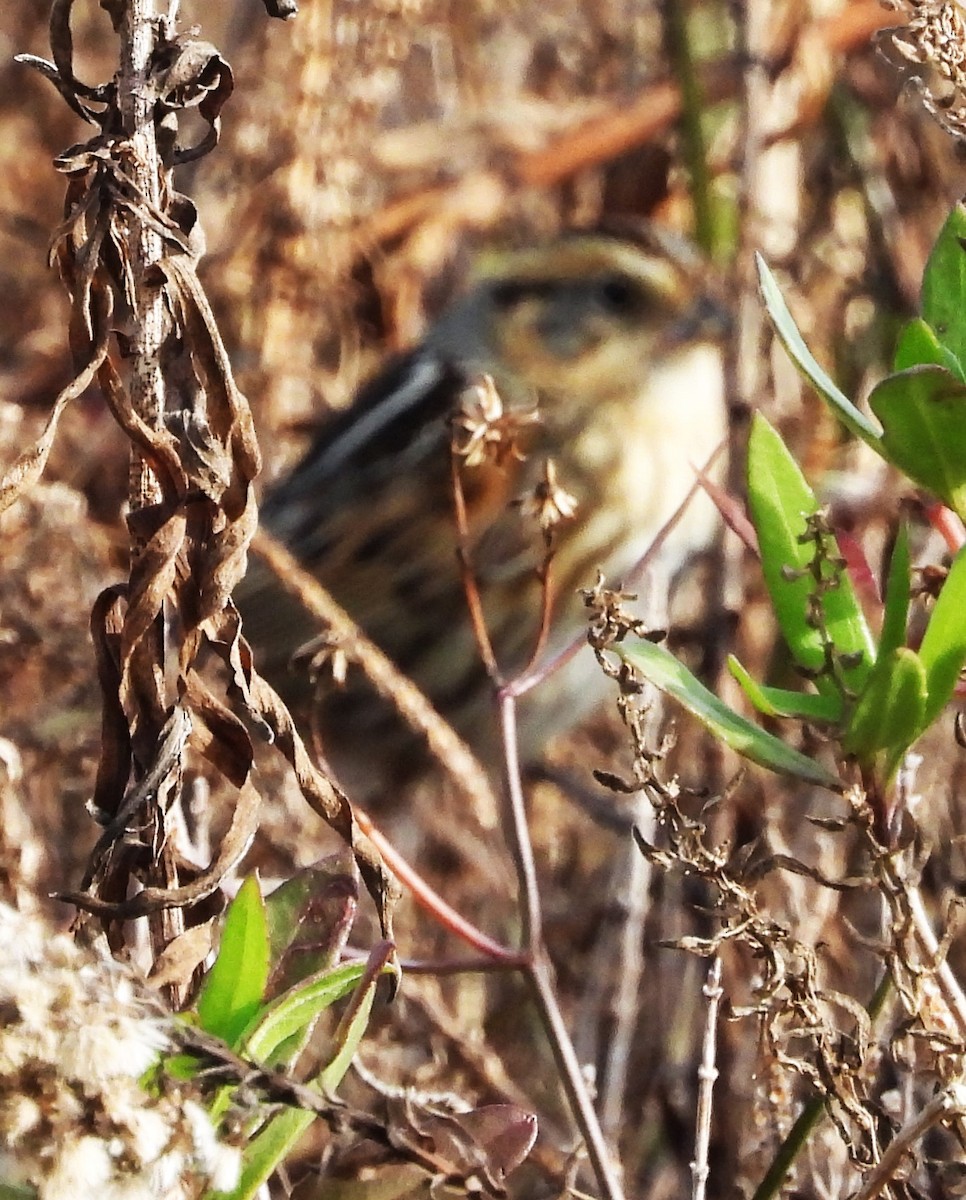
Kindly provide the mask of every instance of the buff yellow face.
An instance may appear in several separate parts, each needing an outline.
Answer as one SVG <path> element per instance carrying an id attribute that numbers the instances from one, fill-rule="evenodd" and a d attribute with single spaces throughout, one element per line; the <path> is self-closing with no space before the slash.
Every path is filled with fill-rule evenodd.
<path id="1" fill-rule="evenodd" d="M 564 393 L 585 395 L 592 400 L 613 400 L 639 392 L 647 367 L 670 348 L 669 335 L 693 300 L 693 284 L 674 261 L 632 244 L 603 237 L 583 236 L 558 242 L 552 255 L 531 251 L 505 256 L 482 283 L 490 302 L 491 337 L 500 359 L 517 380 L 523 380 L 543 397 Z"/>

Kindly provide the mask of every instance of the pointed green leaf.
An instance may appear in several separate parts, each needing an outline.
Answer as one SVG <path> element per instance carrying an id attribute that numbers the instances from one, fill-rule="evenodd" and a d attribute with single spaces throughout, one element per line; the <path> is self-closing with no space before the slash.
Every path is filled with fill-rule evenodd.
<path id="1" fill-rule="evenodd" d="M 350 994 L 366 970 L 363 963 L 350 963 L 334 968 L 322 976 L 297 986 L 280 996 L 259 1013 L 255 1026 L 243 1039 L 247 1054 L 258 1063 L 272 1066 L 291 1061 L 302 1047 L 303 1035 L 310 1033 L 319 1015 L 332 1004 Z"/>
<path id="2" fill-rule="evenodd" d="M 879 430 L 840 390 L 811 354 L 786 304 L 776 281 L 760 253 L 756 253 L 760 288 L 767 311 L 777 334 L 796 367 L 829 405 L 846 428 L 880 452 Z"/>
<path id="3" fill-rule="evenodd" d="M 228 909 L 222 933 L 218 955 L 204 982 L 198 1002 L 198 1015 L 202 1028 L 233 1046 L 257 1010 L 262 999 L 268 974 L 268 940 L 264 909 L 257 878 L 249 877 L 242 885 Z"/>
<path id="4" fill-rule="evenodd" d="M 869 398 L 870 407 L 883 425 L 883 445 L 890 460 L 912 479 L 949 505 L 962 517 L 966 517 L 966 387 L 942 367 L 925 365 L 887 377 L 874 388 Z"/>
<path id="5" fill-rule="evenodd" d="M 841 790 L 841 784 L 837 777 L 817 763 L 761 729 L 728 707 L 706 688 L 665 647 L 643 640 L 618 647 L 617 653 L 637 669 L 656 687 L 679 702 L 699 720 L 711 733 L 744 757 L 770 770 L 835 790 Z"/>
<path id="6" fill-rule="evenodd" d="M 204 1200 L 253 1200 L 261 1187 L 278 1167 L 289 1155 L 303 1135 L 316 1119 L 315 1114 L 302 1109 L 284 1108 L 253 1138 L 243 1150 L 242 1169 L 238 1185 L 230 1192 L 209 1192 Z"/>
<path id="7" fill-rule="evenodd" d="M 883 624 L 879 640 L 878 656 L 888 655 L 905 644 L 911 591 L 911 571 L 908 529 L 904 520 L 899 526 L 891 559 L 885 595 Z"/>
<path id="8" fill-rule="evenodd" d="M 324 1093 L 331 1093 L 337 1089 L 350 1065 L 367 1027 L 376 992 L 377 979 L 373 977 L 360 999 L 350 1020 L 344 1029 L 340 1030 L 339 1044 L 333 1057 L 318 1077 L 318 1084 Z"/>
<path id="9" fill-rule="evenodd" d="M 966 547 L 957 554 L 933 610 L 918 654 L 926 673 L 928 693 L 922 728 L 927 728 L 939 715 L 952 696 L 961 671 L 966 660 Z"/>
<path id="10" fill-rule="evenodd" d="M 843 749 L 870 765 L 879 751 L 889 750 L 889 759 L 898 761 L 920 733 L 926 707 L 927 687 L 926 671 L 918 655 L 907 647 L 899 647 L 879 660 L 866 688 L 855 707 L 843 743 Z"/>
<path id="11" fill-rule="evenodd" d="M 788 718 L 832 724 L 840 721 L 843 711 L 843 703 L 838 695 L 821 695 L 797 692 L 759 684 L 742 665 L 734 655 L 729 655 L 727 664 L 730 672 L 737 681 L 756 710 L 766 716 Z"/>
<path id="12" fill-rule="evenodd" d="M 824 664 L 821 634 L 807 622 L 808 600 L 815 586 L 807 570 L 814 553 L 814 546 L 798 541 L 806 528 L 806 517 L 817 512 L 819 507 L 815 497 L 777 432 L 760 413 L 754 414 L 748 452 L 748 483 L 749 505 L 759 541 L 763 572 L 778 624 L 796 662 L 810 672 L 821 670 Z M 838 573 L 838 586 L 824 594 L 823 606 L 827 631 L 839 655 L 859 655 L 858 664 L 843 671 L 847 683 L 859 692 L 874 663 L 875 644 L 845 569 Z M 816 686 L 823 695 L 838 694 L 833 681 L 824 676 L 816 679 Z M 830 537 L 827 550 L 832 557 L 838 557 L 838 548 Z"/>
<path id="13" fill-rule="evenodd" d="M 940 344 L 945 347 L 959 364 L 966 365 L 966 253 L 963 249 L 962 239 L 966 237 L 966 208 L 960 201 L 950 213 L 931 251 L 924 274 L 921 299 L 922 315 L 934 332 Z M 962 365 L 956 374 L 963 380 Z"/>
<path id="14" fill-rule="evenodd" d="M 914 318 L 902 329 L 894 358 L 893 370 L 897 373 L 918 366 L 931 364 L 944 367 L 962 381 L 963 370 L 955 355 L 942 345 L 931 327 L 921 318 Z"/>

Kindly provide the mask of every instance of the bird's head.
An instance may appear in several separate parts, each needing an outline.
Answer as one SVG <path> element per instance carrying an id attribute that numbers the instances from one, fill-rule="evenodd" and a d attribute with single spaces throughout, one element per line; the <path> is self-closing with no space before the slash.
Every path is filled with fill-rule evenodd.
<path id="1" fill-rule="evenodd" d="M 633 395 L 641 389 L 649 367 L 672 352 L 684 339 L 693 340 L 702 334 L 694 315 L 702 285 L 695 275 L 694 264 L 673 253 L 668 245 L 654 241 L 640 242 L 598 234 L 572 234 L 539 247 L 505 254 L 485 265 L 476 295 L 488 328 L 488 339 L 495 357 L 515 383 L 524 385 L 542 397 L 577 395 L 603 402 Z"/>

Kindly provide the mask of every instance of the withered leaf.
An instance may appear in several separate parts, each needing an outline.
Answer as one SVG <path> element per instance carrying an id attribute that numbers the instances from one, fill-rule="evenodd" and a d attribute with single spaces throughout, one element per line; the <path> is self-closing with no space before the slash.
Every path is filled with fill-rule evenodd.
<path id="1" fill-rule="evenodd" d="M 214 924 L 213 919 L 202 924 L 188 928 L 166 945 L 155 961 L 146 981 L 153 986 L 159 988 L 170 985 L 187 986 L 196 970 L 203 962 L 212 948 Z"/>
<path id="2" fill-rule="evenodd" d="M 247 785 L 240 790 L 228 832 L 220 843 L 217 856 L 209 868 L 185 885 L 171 889 L 148 887 L 126 900 L 112 903 L 84 890 L 58 894 L 57 898 L 105 919 L 117 921 L 148 915 L 167 908 L 186 907 L 204 899 L 215 891 L 228 873 L 232 871 L 246 852 L 257 829 L 260 798 L 253 787 Z"/>
<path id="3" fill-rule="evenodd" d="M 188 672 L 185 698 L 194 718 L 190 743 L 236 787 L 241 787 L 249 777 L 253 762 L 253 749 L 251 739 L 244 725 L 234 713 L 219 701 L 196 672 Z"/>
<path id="4" fill-rule="evenodd" d="M 95 347 L 88 363 L 58 396 L 43 432 L 35 444 L 20 455 L 0 480 L 0 514 L 9 507 L 39 480 L 45 468 L 56 433 L 60 418 L 68 403 L 77 397 L 90 385 L 107 352 L 107 332 L 102 330 L 102 336 Z"/>

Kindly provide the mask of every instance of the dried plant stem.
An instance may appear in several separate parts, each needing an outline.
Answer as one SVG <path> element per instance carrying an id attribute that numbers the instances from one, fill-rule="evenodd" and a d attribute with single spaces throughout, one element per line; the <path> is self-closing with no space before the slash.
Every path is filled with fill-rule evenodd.
<path id="1" fill-rule="evenodd" d="M 348 657 L 358 664 L 378 694 L 391 701 L 411 728 L 425 737 L 431 751 L 471 802 L 474 815 L 484 829 L 496 828 L 498 821 L 497 804 L 485 772 L 468 747 L 435 710 L 429 701 L 377 646 L 368 640 L 345 611 L 283 545 L 261 528 L 254 536 L 251 547 L 276 575 L 284 588 L 291 593 L 335 640 Z"/>
<path id="2" fill-rule="evenodd" d="M 543 940 L 541 903 L 524 798 L 517 743 L 516 700 L 511 691 L 501 690 L 498 695 L 498 712 L 503 743 L 506 792 L 510 809 L 509 842 L 518 877 L 525 963 L 523 969 L 551 1047 L 573 1116 L 584 1139 L 592 1169 L 604 1200 L 623 1200 L 623 1190 L 568 1031 L 557 1001 L 551 966 Z"/>
<path id="3" fill-rule="evenodd" d="M 961 1116 L 966 1108 L 966 1087 L 958 1082 L 950 1086 L 936 1096 L 909 1122 L 899 1131 L 886 1148 L 879 1163 L 873 1168 L 861 1190 L 855 1195 L 854 1200 L 874 1200 L 889 1184 L 916 1142 L 931 1128 L 944 1120 L 954 1116 Z"/>
<path id="4" fill-rule="evenodd" d="M 766 1173 L 753 1195 L 752 1200 L 770 1200 L 779 1193 L 798 1155 L 807 1143 L 809 1138 L 825 1112 L 825 1100 L 823 1095 L 815 1095 L 807 1103 L 784 1139 Z M 866 1009 L 872 1021 L 878 1016 L 892 991 L 892 977 L 886 972 Z"/>
<path id="5" fill-rule="evenodd" d="M 711 178 L 702 124 L 702 115 L 706 110 L 702 87 L 695 67 L 688 24 L 688 7 L 675 0 L 666 0 L 663 6 L 664 36 L 673 71 L 680 89 L 681 107 L 681 134 L 689 178 L 694 217 L 695 240 L 709 256 L 714 252 L 716 239 L 711 190 Z"/>
<path id="6" fill-rule="evenodd" d="M 131 169 L 135 185 L 152 212 L 162 211 L 162 170 L 154 122 L 156 101 L 149 87 L 149 68 L 157 40 L 159 15 L 154 0 L 129 0 L 119 25 L 120 45 L 120 68 L 118 76 L 118 102 L 131 153 Z M 165 403 L 165 389 L 161 366 L 161 351 L 164 334 L 164 302 L 159 267 L 163 254 L 162 239 L 153 222 L 137 211 L 129 218 L 129 249 L 135 301 L 130 390 L 132 408 L 153 431 L 161 429 Z M 129 480 L 129 502 L 133 512 L 160 501 L 162 494 L 157 480 L 137 449 L 132 447 Z M 184 932 L 184 916 L 181 908 L 172 906 L 148 918 L 155 958 L 160 955 L 166 945 Z M 179 883 L 172 841 L 166 837 L 151 871 L 155 883 L 168 890 Z M 154 635 L 158 642 L 152 652 L 164 660 L 166 632 L 158 621 Z M 143 548 L 135 538 L 132 542 L 132 588 L 137 559 Z M 185 997 L 172 991 L 172 1002 L 177 1006 Z"/>
<path id="7" fill-rule="evenodd" d="M 702 1058 L 698 1073 L 699 1080 L 694 1160 L 691 1165 L 693 1200 L 704 1200 L 709 1173 L 708 1156 L 711 1128 L 713 1087 L 718 1075 L 716 1064 L 717 1022 L 719 1006 L 722 995 L 721 978 L 721 961 L 719 957 L 714 957 L 703 991 L 708 1001 L 706 1021 L 702 1049 Z"/>
<path id="8" fill-rule="evenodd" d="M 120 27 L 121 46 L 118 99 L 125 128 L 130 140 L 133 179 L 139 191 L 156 212 L 161 208 L 161 168 L 154 123 L 154 102 L 147 85 L 150 60 L 155 47 L 159 19 L 154 0 L 130 0 Z M 158 281 L 149 283 L 151 268 L 162 261 L 162 238 L 152 223 L 134 216 L 130 250 L 136 298 L 131 393 L 133 408 L 153 429 L 159 429 L 164 408 L 164 385 L 160 362 L 164 314 L 162 291 Z M 136 450 L 132 452 L 130 495 L 132 510 L 155 502 L 161 497 L 156 481 Z"/>
<path id="9" fill-rule="evenodd" d="M 911 918 L 921 950 L 928 959 L 929 967 L 935 970 L 935 978 L 950 1014 L 957 1024 L 960 1039 L 966 1043 L 966 996 L 947 961 L 933 930 L 918 889 L 910 888 L 908 894 Z"/>

